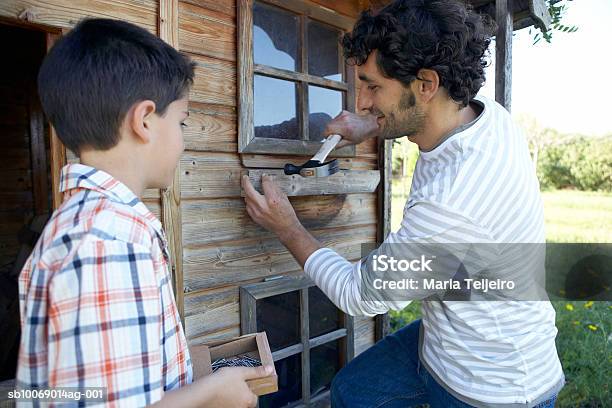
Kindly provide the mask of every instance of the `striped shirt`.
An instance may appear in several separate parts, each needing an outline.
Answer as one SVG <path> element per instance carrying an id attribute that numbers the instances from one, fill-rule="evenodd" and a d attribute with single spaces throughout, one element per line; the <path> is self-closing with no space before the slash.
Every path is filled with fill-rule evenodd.
<path id="1" fill-rule="evenodd" d="M 168 269 L 168 256 L 164 234 L 159 221 L 127 187 L 106 173 L 81 164 L 72 164 L 63 168 L 61 182 L 64 201 L 49 221 L 19 277 L 19 292 L 22 334 L 18 361 L 17 386 L 24 389 L 55 387 L 105 387 L 107 391 L 107 406 L 143 406 L 161 399 L 165 391 L 178 388 L 192 381 L 192 367 L 187 345 L 172 291 Z"/>
<path id="2" fill-rule="evenodd" d="M 419 244 L 426 243 L 486 243 L 506 247 L 502 244 L 545 242 L 543 211 L 538 183 L 525 138 L 506 110 L 495 102 L 478 96 L 474 101 L 483 111 L 475 121 L 454 131 L 431 151 L 421 151 L 415 168 L 410 194 L 406 204 L 400 229 L 386 238 L 385 243 Z M 530 406 L 563 388 L 564 377 L 555 344 L 555 312 L 549 301 L 446 301 L 429 299 L 422 302 L 422 332 L 419 346 L 421 360 L 438 382 L 459 399 L 474 406 Z M 338 307 L 349 314 L 370 316 L 404 308 L 409 301 L 364 301 L 360 293 L 362 261 L 352 264 L 330 249 L 322 248 L 313 253 L 305 263 L 304 270 Z"/>

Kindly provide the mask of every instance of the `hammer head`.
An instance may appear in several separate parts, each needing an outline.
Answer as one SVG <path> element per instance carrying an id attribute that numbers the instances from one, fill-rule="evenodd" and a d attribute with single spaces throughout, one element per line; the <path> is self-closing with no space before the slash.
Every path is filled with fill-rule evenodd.
<path id="1" fill-rule="evenodd" d="M 299 174 L 303 177 L 324 177 L 329 176 L 339 171 L 338 159 L 335 159 L 328 162 L 322 163 L 318 161 L 310 160 L 300 166 L 298 166 L 288 163 L 284 167 L 284 173 L 287 175 Z"/>

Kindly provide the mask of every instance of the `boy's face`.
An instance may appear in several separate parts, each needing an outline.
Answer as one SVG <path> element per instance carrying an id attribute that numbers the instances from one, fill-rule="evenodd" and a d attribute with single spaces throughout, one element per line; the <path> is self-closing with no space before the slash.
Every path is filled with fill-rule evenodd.
<path id="1" fill-rule="evenodd" d="M 183 133 L 184 123 L 188 116 L 188 102 L 187 97 L 171 102 L 166 111 L 164 116 L 156 115 L 155 126 L 156 137 L 152 141 L 150 152 L 151 173 L 150 176 L 151 188 L 164 188 L 168 187 L 172 184 L 176 167 L 180 159 L 181 154 L 184 150 Z"/>

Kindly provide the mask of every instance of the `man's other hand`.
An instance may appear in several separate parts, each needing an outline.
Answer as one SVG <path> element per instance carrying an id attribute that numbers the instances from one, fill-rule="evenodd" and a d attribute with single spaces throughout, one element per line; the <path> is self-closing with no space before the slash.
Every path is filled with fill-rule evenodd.
<path id="1" fill-rule="evenodd" d="M 338 116 L 328 123 L 323 133 L 326 137 L 332 134 L 338 134 L 342 136 L 342 139 L 336 147 L 339 148 L 349 145 L 362 143 L 364 141 L 371 138 L 377 137 L 379 133 L 379 128 L 376 116 L 370 113 L 361 115 L 353 113 L 343 110 Z"/>
<path id="2" fill-rule="evenodd" d="M 247 214 L 258 224 L 268 230 L 283 238 L 301 226 L 293 208 L 286 195 L 274 181 L 272 176 L 266 175 L 262 176 L 262 187 L 264 192 L 263 196 L 255 189 L 246 175 L 242 179 L 242 186 L 245 192 L 245 199 Z"/>

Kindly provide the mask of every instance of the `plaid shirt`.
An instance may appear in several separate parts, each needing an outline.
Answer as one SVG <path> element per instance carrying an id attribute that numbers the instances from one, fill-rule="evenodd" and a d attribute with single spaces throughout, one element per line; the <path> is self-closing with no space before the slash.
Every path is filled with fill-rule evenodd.
<path id="1" fill-rule="evenodd" d="M 161 399 L 165 391 L 178 388 L 192 381 L 192 366 L 185 337 L 171 288 L 165 237 L 159 221 L 127 187 L 106 173 L 81 164 L 64 166 L 61 182 L 64 202 L 51 218 L 20 275 L 19 288 L 22 334 L 18 361 L 17 386 L 25 389 L 41 387 L 107 387 L 108 406 L 143 406 Z"/>

